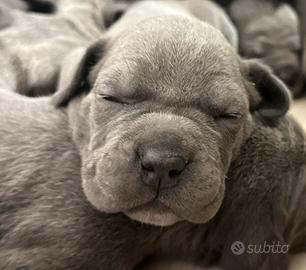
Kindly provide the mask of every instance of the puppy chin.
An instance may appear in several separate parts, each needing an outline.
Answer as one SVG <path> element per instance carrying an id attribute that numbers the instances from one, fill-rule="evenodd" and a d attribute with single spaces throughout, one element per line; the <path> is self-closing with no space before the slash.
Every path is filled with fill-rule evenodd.
<path id="1" fill-rule="evenodd" d="M 139 222 L 153 225 L 158 226 L 170 226 L 182 220 L 181 218 L 180 218 L 171 211 L 171 209 L 165 206 L 161 203 L 157 201 L 155 201 L 129 210 L 123 213 L 126 215 L 130 218 Z"/>

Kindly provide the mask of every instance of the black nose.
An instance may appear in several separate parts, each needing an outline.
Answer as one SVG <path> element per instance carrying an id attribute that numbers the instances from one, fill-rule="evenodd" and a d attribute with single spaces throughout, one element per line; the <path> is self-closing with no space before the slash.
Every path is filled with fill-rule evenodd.
<path id="1" fill-rule="evenodd" d="M 151 147 L 153 146 L 143 149 L 140 158 L 143 175 L 142 174 L 142 179 L 144 183 L 157 189 L 171 188 L 177 185 L 179 181 L 179 177 L 183 170 L 185 169 L 187 162 L 183 156 L 179 151 L 170 151 L 161 147 Z"/>

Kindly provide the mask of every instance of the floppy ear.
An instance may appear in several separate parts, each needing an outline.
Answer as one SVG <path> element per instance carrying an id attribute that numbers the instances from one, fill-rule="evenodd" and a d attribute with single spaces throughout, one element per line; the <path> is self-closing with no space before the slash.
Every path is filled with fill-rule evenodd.
<path id="1" fill-rule="evenodd" d="M 290 93 L 288 89 L 284 83 L 273 74 L 269 67 L 261 63 L 257 60 L 244 60 L 242 64 L 244 74 L 247 80 L 247 87 L 250 99 L 251 110 L 261 117 L 266 120 L 275 120 L 285 115 L 289 108 L 291 98 Z"/>
<path id="2" fill-rule="evenodd" d="M 89 77 L 90 73 L 93 68 L 101 59 L 103 55 L 105 46 L 105 40 L 101 40 L 96 43 L 92 45 L 87 49 L 79 49 L 73 52 L 69 55 L 61 69 L 59 83 L 58 87 L 58 91 L 54 94 L 52 102 L 57 107 L 65 107 L 73 98 L 82 94 L 87 94 L 90 90 L 91 86 L 89 81 Z"/>

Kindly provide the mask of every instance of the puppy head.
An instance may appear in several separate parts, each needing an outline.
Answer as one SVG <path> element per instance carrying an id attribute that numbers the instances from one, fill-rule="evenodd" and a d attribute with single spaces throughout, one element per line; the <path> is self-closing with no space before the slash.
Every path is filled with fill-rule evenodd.
<path id="1" fill-rule="evenodd" d="M 83 187 L 88 200 L 99 210 L 109 213 L 121 212 L 138 221 L 158 225 L 170 225 L 180 220 L 184 220 L 196 223 L 205 223 L 213 217 L 220 207 L 224 196 L 226 175 L 231 161 L 237 157 L 241 146 L 251 133 L 254 118 L 261 118 L 265 123 L 275 121 L 287 112 L 289 97 L 286 87 L 264 66 L 256 62 L 240 60 L 221 34 L 210 26 L 199 21 L 176 16 L 147 19 L 118 38 L 100 41 L 87 50 L 68 86 L 57 93 L 54 99 L 56 106 L 61 107 L 69 105 L 68 110 L 75 119 L 73 125 L 74 137 L 82 156 L 82 167 Z"/>
<path id="2" fill-rule="evenodd" d="M 240 46 L 242 55 L 249 57 L 253 57 L 262 59 L 264 63 L 268 64 L 274 71 L 288 86 L 293 87 L 295 86 L 299 73 L 299 52 L 301 48 L 299 25 L 297 15 L 293 9 L 287 5 L 281 5 L 274 13 L 254 20 L 243 28 L 241 35 L 241 42 Z"/>

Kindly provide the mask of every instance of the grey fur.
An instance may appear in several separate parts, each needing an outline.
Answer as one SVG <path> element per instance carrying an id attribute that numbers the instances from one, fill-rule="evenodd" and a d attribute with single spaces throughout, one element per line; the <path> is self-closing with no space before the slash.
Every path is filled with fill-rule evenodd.
<path id="1" fill-rule="evenodd" d="M 216 4 L 207 0 L 195 0 L 173 1 L 170 0 L 166 1 L 154 1 L 146 0 L 144 1 L 136 2 L 135 4 L 130 6 L 126 12 L 127 14 L 124 19 L 116 23 L 112 29 L 112 33 L 118 29 L 122 30 L 124 25 L 130 25 L 143 20 L 145 18 L 163 15 L 173 15 L 177 14 L 195 17 L 210 24 L 220 31 L 226 38 L 231 45 L 236 49 L 238 48 L 238 34 L 236 29 L 230 19 L 222 9 Z"/>
<path id="2" fill-rule="evenodd" d="M 238 51 L 238 33 L 236 29 L 231 20 L 222 8 L 215 3 L 211 1 L 205 0 L 190 0 L 186 2 L 189 8 L 189 9 L 194 16 L 210 24 L 221 31 L 226 38 L 233 47 Z"/>
<path id="3" fill-rule="evenodd" d="M 270 256 L 252 255 L 233 256 L 229 249 L 232 242 L 238 240 L 248 243 L 259 244 L 265 241 L 289 242 L 296 251 L 305 248 L 302 241 L 305 216 L 304 175 L 305 158 L 304 135 L 294 121 L 285 116 L 289 101 L 288 89 L 265 66 L 254 61 L 241 60 L 218 30 L 198 20 L 176 15 L 147 19 L 115 36 L 109 34 L 105 39 L 90 47 L 85 54 L 81 50 L 75 53 L 74 67 L 64 76 L 61 85 L 67 87 L 60 90 L 52 100 L 56 110 L 48 98 L 29 99 L 1 89 L 0 108 L 0 213 L 1 217 L 0 236 L 0 269 L 13 270 L 22 268 L 34 270 L 135 269 L 136 264 L 145 269 L 145 260 L 153 256 L 191 261 L 200 266 L 217 264 L 227 270 L 286 269 L 287 257 L 274 254 Z M 192 159 L 177 187 L 159 193 L 155 202 L 149 203 L 157 193 L 141 182 L 141 171 L 135 151 L 138 146 L 163 143 L 175 146 Z M 173 216 L 183 220 L 171 226 L 162 227 L 143 224 L 132 219 L 161 225 L 173 220 Z M 118 98 L 113 101 L 103 99 L 110 95 Z M 157 216 L 151 212 L 160 209 Z"/>
<path id="4" fill-rule="evenodd" d="M 10 8 L 24 10 L 24 11 L 27 10 L 27 5 L 24 1 L 20 0 L 2 0 L 0 4 Z"/>
<path id="5" fill-rule="evenodd" d="M 79 1 L 76 0 L 63 2 L 56 13 L 52 15 L 47 15 L 35 13 L 26 13 L 22 11 L 9 9 L 4 6 L 0 6 L 0 12 L 5 15 L 0 17 L 0 26 L 2 30 L 0 33 L 0 58 L 8 64 L 1 66 L 1 74 L 7 74 L 0 80 L 7 85 L 2 85 L 4 89 L 8 89 L 29 96 L 37 96 L 50 94 L 56 89 L 59 70 L 64 58 L 75 48 L 87 46 L 94 41 L 100 38 L 105 30 L 104 25 L 104 15 L 102 10 L 108 10 L 107 16 L 111 16 L 112 12 L 116 12 L 116 5 L 111 1 Z M 8 76 L 13 80 L 5 80 Z"/>
<path id="6" fill-rule="evenodd" d="M 115 16 L 122 14 L 128 8 L 129 4 L 118 1 L 104 0 L 92 0 L 88 1 L 78 0 L 61 0 L 52 2 L 56 5 L 57 11 L 54 15 L 46 15 L 22 12 L 18 10 L 11 10 L 6 7 L 0 7 L 0 11 L 3 15 L 0 19 L 0 26 L 3 30 L 0 33 L 0 59 L 7 64 L 1 68 L 1 74 L 4 74 L 1 79 L 1 84 L 3 89 L 8 89 L 29 96 L 36 96 L 47 95 L 54 92 L 58 84 L 58 75 L 61 66 L 66 62 L 62 60 L 67 57 L 71 50 L 87 46 L 94 41 L 100 38 L 105 30 L 105 25 L 108 26 L 112 24 Z M 198 0 L 193 0 L 186 3 L 181 3 L 177 1 L 168 2 L 168 9 L 170 13 L 175 12 L 171 9 L 179 10 L 183 13 L 189 14 L 190 12 L 204 20 L 207 17 L 207 21 L 222 31 L 235 48 L 237 45 L 237 34 L 230 21 L 222 10 L 212 3 L 208 2 L 201 2 Z M 145 3 L 143 12 L 148 16 L 148 10 Z M 136 4 L 136 11 L 140 9 Z M 165 9 L 165 2 L 162 7 Z M 139 14 L 135 17 L 139 19 Z M 211 16 L 207 16 L 208 12 Z"/>

